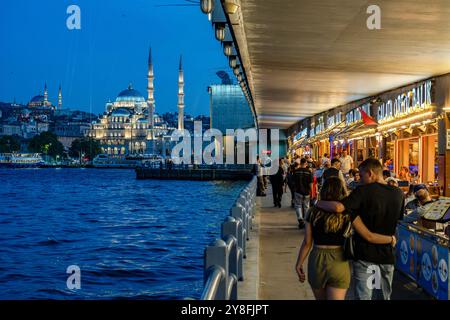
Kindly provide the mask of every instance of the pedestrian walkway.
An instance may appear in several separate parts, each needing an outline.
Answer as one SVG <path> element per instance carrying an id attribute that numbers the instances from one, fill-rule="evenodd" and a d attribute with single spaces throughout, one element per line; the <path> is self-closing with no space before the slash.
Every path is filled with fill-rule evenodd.
<path id="1" fill-rule="evenodd" d="M 239 299 L 295 300 L 311 300 L 315 298 L 308 283 L 299 283 L 295 270 L 295 265 L 299 248 L 303 240 L 304 231 L 299 229 L 294 209 L 290 208 L 290 193 L 283 193 L 282 208 L 274 207 L 270 186 L 266 196 L 257 198 L 257 212 L 256 217 L 248 246 L 249 251 L 245 263 L 244 273 L 250 276 L 252 280 L 257 281 L 256 288 L 248 282 L 248 278 L 243 282 L 239 284 Z M 257 246 L 259 254 L 257 258 L 252 257 L 250 251 L 254 251 Z"/>
<path id="2" fill-rule="evenodd" d="M 247 258 L 244 264 L 244 271 L 245 281 L 239 283 L 238 294 L 240 300 L 253 300 L 257 299 L 278 300 L 313 300 L 314 296 L 308 283 L 299 283 L 295 270 L 295 265 L 299 249 L 304 237 L 304 230 L 299 230 L 294 209 L 290 207 L 291 196 L 289 192 L 283 194 L 282 208 L 274 207 L 270 187 L 266 197 L 257 197 L 257 211 L 254 221 L 253 229 L 250 233 L 250 240 L 247 246 Z M 412 281 L 396 271 L 394 278 L 392 299 L 399 300 L 417 300 L 430 299 L 430 297 L 420 289 Z M 353 295 L 349 291 L 348 298 Z M 305 268 L 308 262 L 305 261 Z"/>
<path id="3" fill-rule="evenodd" d="M 294 209 L 290 207 L 291 200 L 290 193 L 283 193 L 282 208 L 277 208 L 273 207 L 273 202 L 270 190 L 267 197 L 260 198 L 258 212 L 260 215 L 260 278 L 259 299 L 306 300 L 314 299 L 312 291 L 308 283 L 300 283 L 295 270 L 295 265 L 299 249 L 304 237 L 304 231 L 298 229 L 298 224 Z"/>

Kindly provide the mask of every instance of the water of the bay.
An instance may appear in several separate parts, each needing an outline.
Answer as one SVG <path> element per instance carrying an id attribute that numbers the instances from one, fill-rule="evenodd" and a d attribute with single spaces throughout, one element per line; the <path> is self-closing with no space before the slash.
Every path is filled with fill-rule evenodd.
<path id="1" fill-rule="evenodd" d="M 0 299 L 169 299 L 199 298 L 203 287 L 203 251 L 204 247 L 220 235 L 220 225 L 246 182 L 213 182 L 136 180 L 134 170 L 68 169 L 1 169 L 0 174 Z M 81 271 L 81 289 L 67 289 L 66 281 L 70 275 L 66 273 L 68 266 L 77 265 Z"/>

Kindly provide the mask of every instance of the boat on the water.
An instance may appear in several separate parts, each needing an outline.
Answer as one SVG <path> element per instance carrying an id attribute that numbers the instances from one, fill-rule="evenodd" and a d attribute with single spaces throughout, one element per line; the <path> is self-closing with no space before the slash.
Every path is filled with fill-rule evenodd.
<path id="1" fill-rule="evenodd" d="M 92 166 L 99 168 L 134 168 L 140 166 L 154 166 L 164 162 L 164 158 L 162 156 L 154 154 L 140 154 L 124 156 L 112 156 L 105 154 L 99 154 L 93 159 Z"/>
<path id="2" fill-rule="evenodd" d="M 39 167 L 45 164 L 44 160 L 39 153 L 0 153 L 0 168 L 34 168 Z"/>

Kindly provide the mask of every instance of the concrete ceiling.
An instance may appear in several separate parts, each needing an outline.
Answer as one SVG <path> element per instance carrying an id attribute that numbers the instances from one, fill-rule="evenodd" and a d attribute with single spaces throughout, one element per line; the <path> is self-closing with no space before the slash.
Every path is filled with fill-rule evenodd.
<path id="1" fill-rule="evenodd" d="M 375 2 L 381 9 L 381 30 L 369 30 L 365 24 L 369 14 L 365 11 L 374 1 L 354 0 L 240 0 L 240 12 L 229 16 L 240 50 L 241 56 L 251 88 L 260 127 L 274 127 L 287 128 L 299 120 L 343 104 L 436 75 L 450 73 L 450 0 L 379 0 Z"/>

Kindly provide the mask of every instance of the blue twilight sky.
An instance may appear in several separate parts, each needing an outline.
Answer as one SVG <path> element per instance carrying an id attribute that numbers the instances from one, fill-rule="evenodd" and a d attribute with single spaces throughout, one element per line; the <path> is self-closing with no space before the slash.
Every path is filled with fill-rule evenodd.
<path id="1" fill-rule="evenodd" d="M 127 87 L 129 82 L 146 97 L 147 55 L 151 44 L 154 64 L 156 111 L 160 113 L 177 110 L 177 83 L 179 58 L 182 53 L 185 76 L 185 112 L 192 115 L 204 114 L 209 115 L 209 102 L 207 86 L 212 83 L 221 83 L 215 72 L 225 70 L 231 74 L 219 42 L 215 39 L 211 24 L 198 6 L 188 7 L 156 7 L 156 5 L 189 3 L 183 0 L 0 0 L 0 101 L 26 103 L 35 95 L 42 93 L 45 80 L 48 86 L 49 100 L 56 105 L 59 82 L 62 84 L 64 107 L 97 113 L 102 113 L 108 99 L 114 100 L 119 92 Z M 66 27 L 67 7 L 73 3 L 81 8 L 81 30 L 70 30 Z"/>

